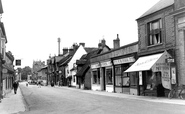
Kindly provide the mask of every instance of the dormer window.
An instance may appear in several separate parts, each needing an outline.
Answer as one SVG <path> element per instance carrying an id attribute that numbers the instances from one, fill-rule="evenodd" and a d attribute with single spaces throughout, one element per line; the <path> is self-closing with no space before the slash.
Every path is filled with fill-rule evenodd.
<path id="1" fill-rule="evenodd" d="M 161 33 L 162 27 L 162 23 L 161 19 L 159 19 L 154 21 L 153 21 L 147 24 L 148 28 L 148 46 L 150 46 L 160 44 L 162 43 L 162 31 Z"/>

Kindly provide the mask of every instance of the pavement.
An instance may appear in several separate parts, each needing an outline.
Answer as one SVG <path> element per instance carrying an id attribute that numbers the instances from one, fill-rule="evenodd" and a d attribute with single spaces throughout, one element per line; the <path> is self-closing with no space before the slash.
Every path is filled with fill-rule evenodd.
<path id="1" fill-rule="evenodd" d="M 97 91 L 87 90 L 78 89 L 70 87 L 66 87 L 62 86 L 63 87 L 54 86 L 59 88 L 70 89 L 76 91 L 84 92 L 86 93 L 100 95 L 113 97 L 122 98 L 137 100 L 141 100 L 150 102 L 165 103 L 177 105 L 184 105 L 185 107 L 185 100 L 177 99 L 173 99 L 163 98 L 155 97 L 139 96 L 126 94 L 118 93 L 113 93 L 101 91 Z M 27 107 L 24 99 L 20 90 L 20 88 L 18 88 L 17 93 L 18 94 L 14 94 L 13 90 L 4 98 L 1 100 L 0 107 L 0 114 L 18 114 L 27 110 Z"/>
<path id="2" fill-rule="evenodd" d="M 26 107 L 24 99 L 20 90 L 20 88 L 18 88 L 17 93 L 18 94 L 14 94 L 14 91 L 13 90 L 2 99 L 1 98 L 0 109 L 0 114 L 19 114 L 19 112 L 23 112 L 26 111 Z"/>

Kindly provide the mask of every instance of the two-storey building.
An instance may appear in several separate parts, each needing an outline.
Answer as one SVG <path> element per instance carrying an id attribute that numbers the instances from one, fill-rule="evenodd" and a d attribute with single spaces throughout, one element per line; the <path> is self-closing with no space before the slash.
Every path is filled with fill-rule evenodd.
<path id="1" fill-rule="evenodd" d="M 176 83 L 183 84 L 185 83 L 184 71 L 185 67 L 184 61 L 185 62 L 184 55 L 185 57 L 184 48 L 184 25 L 185 19 L 184 12 L 184 8 L 185 0 L 161 0 L 141 16 L 137 19 L 138 27 L 138 31 L 139 47 L 138 54 L 139 58 L 130 68 L 125 71 L 128 72 L 138 72 L 139 78 L 139 94 L 147 96 L 167 96 L 169 91 Z"/>

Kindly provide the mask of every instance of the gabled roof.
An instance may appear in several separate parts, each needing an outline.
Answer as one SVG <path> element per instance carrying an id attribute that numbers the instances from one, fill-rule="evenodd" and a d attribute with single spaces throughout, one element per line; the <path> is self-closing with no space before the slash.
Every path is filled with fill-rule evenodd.
<path id="1" fill-rule="evenodd" d="M 5 23 L 0 22 L 0 26 L 2 30 L 3 36 L 1 36 L 5 38 L 5 43 L 7 43 L 7 38 L 5 29 L 4 24 Z"/>
<path id="2" fill-rule="evenodd" d="M 79 71 L 78 70 L 76 76 L 80 77 L 78 76 L 83 76 L 88 70 L 90 67 L 90 60 L 91 56 L 99 54 L 102 50 L 103 49 L 98 49 L 94 50 L 88 53 L 83 55 L 79 61 L 83 61 L 86 60 L 86 62 Z"/>
<path id="3" fill-rule="evenodd" d="M 143 15 L 140 16 L 137 20 L 141 18 L 156 12 L 165 8 L 174 4 L 174 0 L 161 0 L 157 3 L 143 14 Z"/>
<path id="4" fill-rule="evenodd" d="M 64 58 L 59 62 L 59 66 L 62 66 L 66 64 L 71 60 L 72 56 L 70 55 L 69 55 Z"/>

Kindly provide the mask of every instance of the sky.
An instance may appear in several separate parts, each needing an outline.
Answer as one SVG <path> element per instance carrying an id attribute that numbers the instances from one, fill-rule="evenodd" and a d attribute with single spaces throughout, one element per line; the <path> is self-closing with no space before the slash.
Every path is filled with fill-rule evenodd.
<path id="1" fill-rule="evenodd" d="M 61 39 L 60 48 L 60 52 L 62 55 L 62 49 L 71 47 L 74 42 L 78 44 L 82 42 L 85 43 L 85 47 L 98 47 L 99 40 L 106 39 L 106 45 L 113 49 L 113 41 L 119 33 L 120 43 L 120 47 L 133 42 L 138 41 L 138 32 L 137 23 L 136 19 L 140 17 L 143 14 L 150 8 L 160 0 L 2 0 L 2 3 L 4 12 L 1 20 L 4 24 L 8 41 L 6 45 L 6 51 L 11 51 L 16 59 L 21 59 L 22 63 L 21 67 L 29 66 L 32 67 L 33 62 L 38 60 L 45 61 L 51 56 L 58 55 L 58 44 L 57 39 L 60 38 Z"/>

